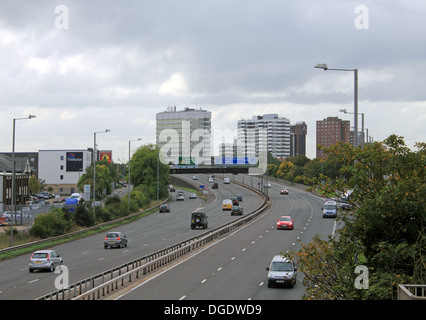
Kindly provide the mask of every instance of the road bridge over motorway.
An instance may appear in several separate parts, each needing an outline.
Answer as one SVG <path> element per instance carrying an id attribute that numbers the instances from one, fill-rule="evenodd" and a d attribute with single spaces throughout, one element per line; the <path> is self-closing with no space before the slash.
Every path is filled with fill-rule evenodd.
<path id="1" fill-rule="evenodd" d="M 210 167 L 188 168 L 170 168 L 170 174 L 211 174 L 215 173 L 228 174 L 248 174 L 249 172 L 249 167 L 221 167 L 217 166 L 219 167 Z"/>

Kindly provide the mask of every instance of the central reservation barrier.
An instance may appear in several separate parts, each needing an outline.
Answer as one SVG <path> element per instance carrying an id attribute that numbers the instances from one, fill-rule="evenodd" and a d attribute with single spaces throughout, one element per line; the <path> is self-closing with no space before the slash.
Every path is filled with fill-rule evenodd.
<path id="1" fill-rule="evenodd" d="M 233 183 L 238 184 L 258 194 L 262 197 L 262 204 L 253 211 L 238 219 L 194 237 L 188 239 L 140 258 L 75 283 L 63 289 L 41 296 L 36 300 L 100 300 L 104 299 L 110 295 L 124 289 L 133 283 L 140 280 L 144 277 L 184 256 L 189 254 L 211 242 L 216 240 L 249 222 L 268 209 L 271 204 L 270 199 L 255 188 L 233 181 Z"/>

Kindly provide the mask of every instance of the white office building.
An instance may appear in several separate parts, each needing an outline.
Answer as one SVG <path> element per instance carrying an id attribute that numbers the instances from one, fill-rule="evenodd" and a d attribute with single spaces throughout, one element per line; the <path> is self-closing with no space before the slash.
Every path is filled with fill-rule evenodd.
<path id="1" fill-rule="evenodd" d="M 290 120 L 284 117 L 279 117 L 278 114 L 265 114 L 262 116 L 253 116 L 252 119 L 242 120 L 238 120 L 238 139 L 239 143 L 243 148 L 246 157 L 254 156 L 258 157 L 260 152 L 267 151 L 271 153 L 276 159 L 285 158 L 290 156 Z"/>
<path id="2" fill-rule="evenodd" d="M 200 109 L 186 108 L 181 111 L 176 111 L 176 107 L 170 107 L 164 112 L 156 113 L 156 138 L 157 144 L 160 148 L 160 158 L 163 163 L 171 163 L 175 165 L 195 165 L 204 164 L 209 165 L 211 161 L 211 112 Z"/>
<path id="3" fill-rule="evenodd" d="M 86 168 L 90 166 L 92 162 L 92 150 L 70 149 L 72 150 L 39 150 L 38 171 L 38 178 L 44 180 L 48 187 L 52 187 L 54 194 L 68 195 L 74 192 L 78 192 L 77 184 L 81 176 L 86 172 Z"/>

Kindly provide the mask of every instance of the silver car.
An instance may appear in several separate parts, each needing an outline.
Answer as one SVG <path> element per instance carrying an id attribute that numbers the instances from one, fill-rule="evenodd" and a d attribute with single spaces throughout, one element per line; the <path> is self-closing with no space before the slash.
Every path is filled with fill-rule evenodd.
<path id="1" fill-rule="evenodd" d="M 53 250 L 40 250 L 33 253 L 30 258 L 29 265 L 29 272 L 33 272 L 35 270 L 47 270 L 53 272 L 57 266 L 62 265 L 63 263 L 62 257 Z"/>
<path id="2" fill-rule="evenodd" d="M 121 232 L 110 232 L 105 236 L 104 243 L 104 248 L 106 249 L 109 247 L 127 247 L 127 237 Z"/>

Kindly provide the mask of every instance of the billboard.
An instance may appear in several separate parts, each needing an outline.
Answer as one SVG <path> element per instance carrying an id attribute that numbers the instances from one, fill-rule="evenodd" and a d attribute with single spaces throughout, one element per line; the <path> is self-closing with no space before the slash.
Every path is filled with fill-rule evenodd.
<path id="1" fill-rule="evenodd" d="M 107 160 L 110 164 L 112 160 L 112 151 L 110 150 L 101 150 L 103 151 L 99 151 L 99 159 L 100 161 L 105 160 Z"/>
<path id="2" fill-rule="evenodd" d="M 83 152 L 66 152 L 66 171 L 69 172 L 74 172 L 83 171 Z"/>

